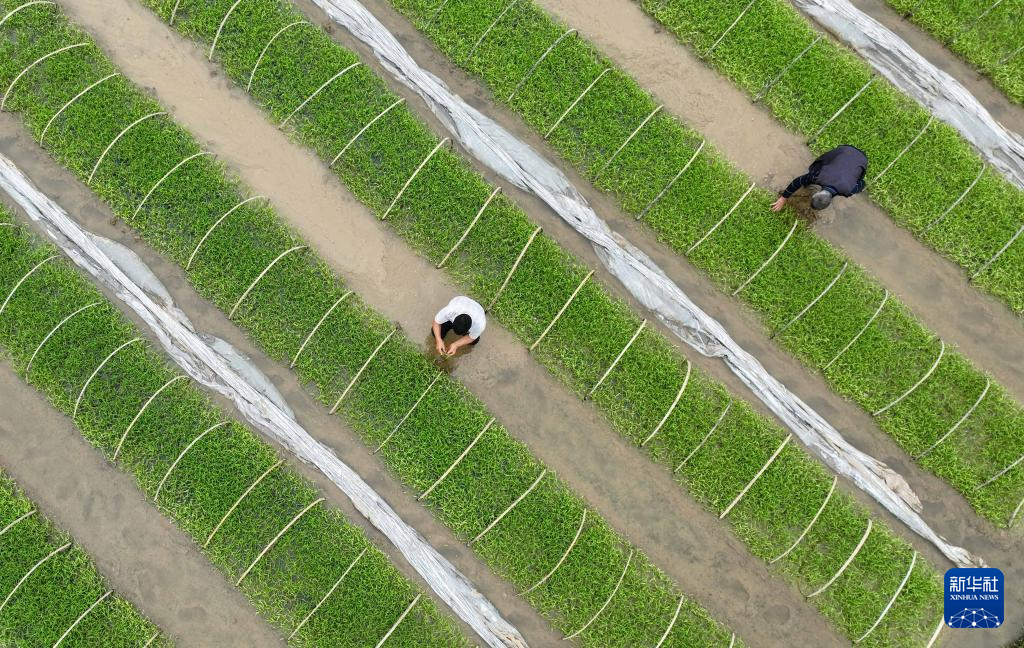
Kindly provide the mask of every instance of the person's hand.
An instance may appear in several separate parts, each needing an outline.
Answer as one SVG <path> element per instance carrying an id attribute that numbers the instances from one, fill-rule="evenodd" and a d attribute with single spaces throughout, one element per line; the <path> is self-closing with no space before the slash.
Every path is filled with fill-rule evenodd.
<path id="1" fill-rule="evenodd" d="M 448 351 L 442 339 L 436 339 L 435 342 L 436 342 L 435 346 L 438 353 L 443 356 L 448 356 Z"/>
<path id="2" fill-rule="evenodd" d="M 781 211 L 787 202 L 787 198 L 780 196 L 771 206 L 771 210 L 774 212 L 778 212 Z"/>

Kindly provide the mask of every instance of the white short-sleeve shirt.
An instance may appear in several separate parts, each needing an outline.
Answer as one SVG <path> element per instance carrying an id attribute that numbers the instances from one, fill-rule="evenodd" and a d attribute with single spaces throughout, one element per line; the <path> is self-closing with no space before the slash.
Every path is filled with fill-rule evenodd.
<path id="1" fill-rule="evenodd" d="M 486 328 L 486 318 L 484 310 L 478 302 L 466 296 L 456 296 L 436 314 L 434 321 L 440 325 L 448 321 L 454 321 L 457 316 L 464 314 L 470 316 L 472 323 L 468 335 L 474 340 L 479 338 Z"/>

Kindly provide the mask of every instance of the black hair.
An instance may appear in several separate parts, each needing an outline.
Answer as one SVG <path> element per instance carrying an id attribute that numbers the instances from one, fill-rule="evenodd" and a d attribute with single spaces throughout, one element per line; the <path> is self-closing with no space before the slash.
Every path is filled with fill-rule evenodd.
<path id="1" fill-rule="evenodd" d="M 453 331 L 460 336 L 467 335 L 472 325 L 472 318 L 466 314 L 459 314 L 453 321 Z"/>

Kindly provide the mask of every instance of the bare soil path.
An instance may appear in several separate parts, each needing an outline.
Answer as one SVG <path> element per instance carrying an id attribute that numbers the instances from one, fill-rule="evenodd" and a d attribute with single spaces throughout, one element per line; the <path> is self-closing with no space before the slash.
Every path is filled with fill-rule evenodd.
<path id="1" fill-rule="evenodd" d="M 688 498 L 668 476 L 618 436 L 591 407 L 573 397 L 527 354 L 521 343 L 492 322 L 485 343 L 458 361 L 454 372 L 523 440 L 617 529 L 632 540 L 690 594 L 707 606 L 715 617 L 733 626 L 742 637 L 761 637 L 776 644 L 804 641 L 817 646 L 842 646 L 839 637 L 797 592 L 767 570 L 717 519 Z M 229 86 L 193 45 L 180 39 L 133 0 L 69 0 L 66 4 L 71 17 L 91 31 L 129 77 L 150 88 L 179 120 L 258 192 L 268 196 L 283 215 L 330 261 L 370 303 L 426 342 L 429 319 L 458 290 L 357 202 L 311 153 L 288 141 L 241 92 Z M 412 501 L 361 443 L 303 391 L 291 372 L 263 357 L 221 313 L 196 298 L 178 268 L 154 257 L 121 224 L 111 228 L 109 214 L 81 185 L 47 159 L 22 131 L 4 149 L 50 193 L 101 233 L 129 244 L 151 264 L 199 326 L 232 342 L 255 360 L 282 391 L 306 428 L 333 447 L 413 525 L 470 577 L 535 646 L 552 645 L 556 637 L 529 606 L 520 600 L 424 509 Z M 113 5 L 118 19 L 110 20 Z"/>
<path id="2" fill-rule="evenodd" d="M 26 384 L 5 361 L 0 363 L 0 464 L 55 523 L 72 535 L 96 562 L 99 571 L 115 590 L 136 604 L 141 611 L 182 646 L 265 647 L 285 645 L 278 633 L 261 619 L 242 594 L 211 567 L 192 541 L 145 499 L 132 478 L 109 464 L 82 436 L 70 420 L 51 406 L 40 393 Z"/>

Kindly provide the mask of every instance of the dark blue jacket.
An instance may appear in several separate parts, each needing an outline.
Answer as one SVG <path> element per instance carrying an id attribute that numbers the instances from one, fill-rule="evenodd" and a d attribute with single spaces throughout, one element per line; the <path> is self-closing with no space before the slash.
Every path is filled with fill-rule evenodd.
<path id="1" fill-rule="evenodd" d="M 784 198 L 788 198 L 799 189 L 810 184 L 816 184 L 836 195 L 848 197 L 860 192 L 865 188 L 864 178 L 868 164 L 867 156 L 857 148 L 847 145 L 842 145 L 822 155 L 812 163 L 807 174 L 795 178 L 781 194 Z"/>

